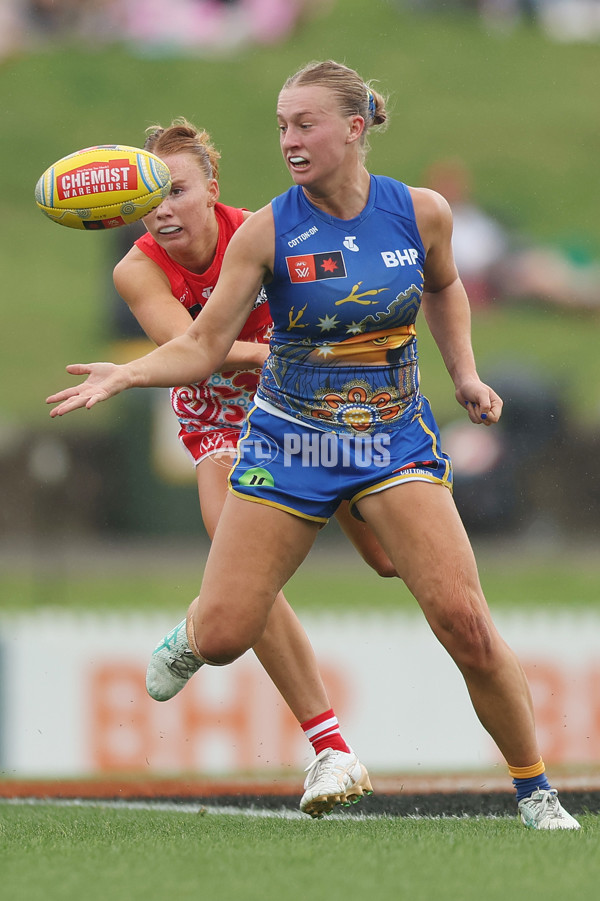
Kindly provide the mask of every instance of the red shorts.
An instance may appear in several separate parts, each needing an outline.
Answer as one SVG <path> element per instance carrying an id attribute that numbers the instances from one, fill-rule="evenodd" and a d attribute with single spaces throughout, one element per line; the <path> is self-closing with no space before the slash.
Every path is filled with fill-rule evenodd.
<path id="1" fill-rule="evenodd" d="M 179 438 L 196 466 L 204 459 L 214 454 L 229 451 L 233 454 L 236 454 L 237 444 L 241 433 L 240 429 L 230 428 L 215 428 L 207 425 L 206 431 L 193 430 L 189 432 L 182 428 L 179 433 Z"/>

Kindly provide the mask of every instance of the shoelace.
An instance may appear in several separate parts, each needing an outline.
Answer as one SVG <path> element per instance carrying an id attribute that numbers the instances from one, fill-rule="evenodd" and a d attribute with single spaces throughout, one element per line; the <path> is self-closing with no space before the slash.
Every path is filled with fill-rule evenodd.
<path id="1" fill-rule="evenodd" d="M 196 672 L 200 668 L 201 664 L 193 654 L 190 649 L 185 649 L 178 656 L 171 658 L 167 664 L 170 671 L 180 678 L 188 678 Z"/>
<path id="2" fill-rule="evenodd" d="M 307 780 L 315 779 L 314 771 L 318 770 L 319 779 L 323 777 L 328 776 L 343 768 L 336 766 L 336 755 L 330 754 L 322 758 L 317 757 L 306 769 L 307 774 L 308 772 Z"/>
<path id="3" fill-rule="evenodd" d="M 550 793 L 546 794 L 540 802 L 539 801 L 541 811 L 544 816 L 559 817 L 559 807 L 558 796 L 555 790 Z"/>
<path id="4" fill-rule="evenodd" d="M 531 799 L 540 818 L 548 818 L 561 819 L 561 815 L 557 791 L 552 789 L 549 793 L 545 793 L 541 798 L 537 798 Z"/>

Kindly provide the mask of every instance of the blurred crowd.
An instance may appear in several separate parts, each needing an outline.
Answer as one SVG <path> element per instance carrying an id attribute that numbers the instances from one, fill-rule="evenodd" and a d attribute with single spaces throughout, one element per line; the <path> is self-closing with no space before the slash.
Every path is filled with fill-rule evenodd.
<path id="1" fill-rule="evenodd" d="M 227 51 L 248 44 L 270 44 L 287 38 L 306 17 L 321 13 L 331 7 L 334 0 L 26 0 L 25 0 L 0 0 L 0 59 L 35 48 L 56 38 L 74 37 L 92 42 L 124 42 L 140 51 L 170 53 Z M 522 21 L 534 22 L 553 40 L 592 42 L 600 40 L 600 0 L 388 0 L 394 7 L 420 12 L 469 12 L 479 16 L 486 27 L 507 30 Z"/>
<path id="2" fill-rule="evenodd" d="M 571 42 L 595 42 L 600 40 L 600 0 L 389 0 L 396 7 L 426 12 L 466 11 L 478 14 L 485 26 L 500 29 L 509 29 L 524 20 L 537 24 L 552 40 Z"/>
<path id="3" fill-rule="evenodd" d="M 123 42 L 140 52 L 167 53 L 204 53 L 224 52 L 250 44 L 270 44 L 286 39 L 305 18 L 327 11 L 336 0 L 28 0 L 0 0 L 0 59 L 36 48 L 55 39 L 73 38 L 91 42 Z M 395 8 L 427 13 L 460 11 L 479 16 L 485 27 L 506 31 L 523 21 L 535 23 L 553 40 L 592 42 L 600 40 L 600 0 L 387 0 Z"/>
<path id="4" fill-rule="evenodd" d="M 52 40 L 74 38 L 92 43 L 105 42 L 125 43 L 141 51 L 171 53 L 227 51 L 248 44 L 266 44 L 278 42 L 289 36 L 305 17 L 325 11 L 330 6 L 330 0 L 167 0 L 43 0 L 0 0 L 0 58 L 34 49 Z"/>
<path id="5" fill-rule="evenodd" d="M 444 196 L 451 206 L 454 221 L 453 246 L 457 266 L 474 310 L 483 309 L 499 302 L 508 303 L 524 299 L 546 305 L 554 305 L 575 310 L 600 310 L 600 262 L 590 257 L 583 244 L 573 240 L 564 246 L 540 243 L 523 234 L 519 228 L 482 207 L 474 197 L 471 173 L 460 159 L 437 160 L 425 173 L 424 183 Z"/>

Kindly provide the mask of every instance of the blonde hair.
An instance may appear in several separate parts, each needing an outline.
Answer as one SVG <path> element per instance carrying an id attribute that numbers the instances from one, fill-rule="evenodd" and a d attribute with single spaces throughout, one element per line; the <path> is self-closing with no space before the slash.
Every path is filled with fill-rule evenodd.
<path id="1" fill-rule="evenodd" d="M 145 149 L 159 156 L 181 153 L 187 153 L 196 157 L 207 180 L 213 178 L 218 180 L 220 154 L 212 144 L 210 135 L 204 130 L 200 130 L 182 116 L 173 120 L 167 128 L 157 125 L 150 126 L 146 131 Z"/>
<path id="2" fill-rule="evenodd" d="M 309 62 L 285 81 L 281 91 L 294 87 L 309 85 L 318 85 L 328 88 L 336 95 L 341 114 L 345 116 L 359 115 L 365 120 L 365 127 L 361 140 L 364 148 L 367 149 L 366 133 L 369 128 L 385 126 L 388 120 L 385 97 L 372 88 L 371 82 L 365 82 L 356 71 L 333 60 Z"/>

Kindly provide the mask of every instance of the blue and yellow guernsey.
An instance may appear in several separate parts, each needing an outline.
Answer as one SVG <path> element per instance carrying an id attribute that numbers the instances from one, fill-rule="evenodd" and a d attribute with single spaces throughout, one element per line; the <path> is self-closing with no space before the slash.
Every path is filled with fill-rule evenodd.
<path id="1" fill-rule="evenodd" d="M 371 176 L 369 200 L 360 215 L 350 220 L 337 219 L 315 208 L 297 185 L 272 201 L 276 236 L 273 280 L 265 286 L 274 323 L 271 349 L 256 396 L 258 406 L 313 427 L 356 435 L 397 428 L 409 420 L 420 402 L 415 322 L 422 297 L 425 252 L 416 224 L 411 195 L 404 184 L 388 177 Z"/>

